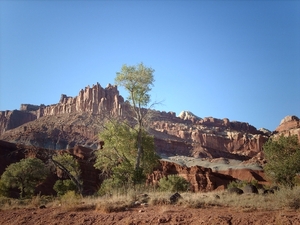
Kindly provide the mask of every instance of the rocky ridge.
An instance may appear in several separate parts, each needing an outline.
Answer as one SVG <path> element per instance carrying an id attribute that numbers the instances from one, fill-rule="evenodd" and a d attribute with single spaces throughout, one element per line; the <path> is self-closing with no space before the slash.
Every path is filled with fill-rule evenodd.
<path id="1" fill-rule="evenodd" d="M 259 166 L 264 164 L 264 157 L 262 151 L 262 146 L 273 133 L 265 129 L 258 129 L 245 122 L 231 121 L 227 118 L 221 119 L 210 117 L 201 118 L 187 111 L 184 112 L 177 117 L 174 112 L 162 112 L 153 110 L 151 113 L 152 117 L 149 123 L 149 131 L 155 139 L 156 150 L 162 158 L 162 167 L 152 175 L 148 183 L 155 183 L 162 176 L 169 174 L 179 174 L 187 179 L 193 184 L 192 189 L 196 191 L 211 190 L 226 186 L 226 183 L 233 179 L 260 179 L 261 182 L 265 182 Z M 109 85 L 104 89 L 98 84 L 82 89 L 76 97 L 61 96 L 60 100 L 57 104 L 36 106 L 28 104 L 22 104 L 19 110 L 0 112 L 0 140 L 41 148 L 55 150 L 65 149 L 71 151 L 78 146 L 82 146 L 92 150 L 99 149 L 101 145 L 98 135 L 101 131 L 106 118 L 112 116 L 125 116 L 130 108 L 119 93 L 116 86 Z M 287 135 L 296 133 L 300 138 L 299 127 L 299 119 L 295 116 L 287 116 L 280 124 L 274 133 Z M 176 156 L 186 157 L 181 159 Z M 256 165 L 254 167 L 248 165 Z"/>
<path id="2" fill-rule="evenodd" d="M 0 111 L 0 135 L 9 130 L 13 129 L 26 123 L 32 121 L 36 120 L 42 117 L 49 116 L 56 116 L 66 114 L 79 113 L 101 114 L 118 115 L 122 115 L 123 106 L 126 107 L 123 97 L 119 95 L 119 92 L 116 86 L 108 84 L 106 88 L 102 88 L 99 82 L 91 87 L 87 86 L 85 89 L 81 89 L 77 97 L 69 97 L 62 93 L 59 103 L 45 106 L 43 104 L 39 106 L 28 104 L 21 104 L 20 110 L 6 111 Z"/>

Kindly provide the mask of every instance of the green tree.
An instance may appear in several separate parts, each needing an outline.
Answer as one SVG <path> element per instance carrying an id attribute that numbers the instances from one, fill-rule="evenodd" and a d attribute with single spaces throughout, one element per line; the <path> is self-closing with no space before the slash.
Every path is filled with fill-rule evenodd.
<path id="1" fill-rule="evenodd" d="M 296 176 L 300 171 L 300 145 L 298 139 L 296 135 L 292 136 L 287 137 L 281 136 L 277 139 L 274 138 L 270 139 L 264 144 L 263 149 L 267 162 L 264 168 L 267 175 L 276 183 L 284 185 L 292 188 L 295 184 L 295 180 Z"/>
<path id="2" fill-rule="evenodd" d="M 69 179 L 73 182 L 76 187 L 77 191 L 77 193 L 82 194 L 83 186 L 82 188 L 83 183 L 81 179 L 81 173 L 80 166 L 77 160 L 71 155 L 67 153 L 60 153 L 62 154 L 57 154 L 53 156 L 52 156 L 51 160 L 57 168 L 61 172 L 65 173 Z"/>
<path id="3" fill-rule="evenodd" d="M 20 197 L 22 198 L 26 196 L 32 196 L 34 193 L 35 187 L 40 183 L 45 180 L 49 173 L 49 169 L 40 159 L 34 158 L 27 158 L 20 161 L 21 162 L 14 163 L 9 165 L 4 172 L 1 177 L 1 183 L 7 188 L 18 188 L 20 191 Z"/>
<path id="4" fill-rule="evenodd" d="M 190 183 L 185 179 L 184 178 L 177 175 L 169 175 L 169 176 L 161 178 L 159 181 L 159 188 L 164 191 L 178 192 L 179 191 L 186 191 L 189 189 L 190 185 Z"/>
<path id="5" fill-rule="evenodd" d="M 131 66 L 123 65 L 120 72 L 118 72 L 115 81 L 116 84 L 123 87 L 128 91 L 129 95 L 127 99 L 130 103 L 132 110 L 134 114 L 133 118 L 135 119 L 137 125 L 136 130 L 137 134 L 136 135 L 137 142 L 136 143 L 137 151 L 135 157 L 135 172 L 137 175 L 142 173 L 141 169 L 141 163 L 143 152 L 143 148 L 142 144 L 144 125 L 145 119 L 148 112 L 149 111 L 144 109 L 144 107 L 147 107 L 150 102 L 150 97 L 149 93 L 153 85 L 154 79 L 153 75 L 154 71 L 152 68 L 145 67 L 142 62 L 136 66 Z"/>
<path id="6" fill-rule="evenodd" d="M 116 121 L 111 121 L 106 123 L 105 130 L 100 135 L 101 140 L 104 140 L 105 144 L 103 149 L 97 151 L 96 154 L 97 158 L 94 166 L 105 174 L 107 178 L 113 179 L 108 183 L 115 187 L 120 187 L 120 185 L 124 187 L 139 183 L 143 181 L 147 174 L 151 173 L 153 169 L 158 163 L 158 157 L 154 150 L 154 141 L 153 137 L 142 131 L 142 139 L 143 153 L 141 156 L 141 161 L 140 166 L 142 173 L 136 175 L 135 164 L 135 157 L 137 153 L 137 144 L 136 131 L 124 123 Z"/>

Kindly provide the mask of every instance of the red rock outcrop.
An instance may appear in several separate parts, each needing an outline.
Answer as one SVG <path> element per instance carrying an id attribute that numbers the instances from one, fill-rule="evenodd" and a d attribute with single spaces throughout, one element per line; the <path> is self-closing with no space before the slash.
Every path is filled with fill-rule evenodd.
<path id="1" fill-rule="evenodd" d="M 119 90 L 118 92 L 117 86 L 113 86 L 109 84 L 106 88 L 102 88 L 99 83 L 98 83 L 90 88 L 89 86 L 79 92 L 78 96 L 74 97 L 69 97 L 63 94 L 60 99 L 59 103 L 47 106 L 43 105 L 37 106 L 29 104 L 21 104 L 20 110 L 6 111 L 0 111 L 0 135 L 6 131 L 17 127 L 23 124 L 40 118 L 44 116 L 55 116 L 64 114 L 77 113 L 105 114 L 117 116 L 118 115 L 122 115 L 123 108 L 127 109 L 126 108 L 123 97 L 119 95 Z"/>
<path id="2" fill-rule="evenodd" d="M 157 141 L 158 150 L 160 151 L 164 148 L 166 152 L 174 152 L 174 154 L 180 154 L 184 155 L 204 158 L 227 157 L 235 157 L 244 156 L 250 158 L 255 156 L 262 151 L 262 147 L 269 137 L 267 134 L 246 123 L 233 121 L 232 123 L 229 119 L 223 119 L 223 120 L 210 117 L 197 120 L 195 116 L 192 120 L 181 120 L 177 121 L 169 120 L 157 120 L 153 122 L 152 127 L 157 133 L 154 133 L 155 137 L 161 137 L 165 142 Z M 173 148 L 174 144 L 178 146 Z M 167 146 L 166 141 L 170 144 Z"/>
<path id="3" fill-rule="evenodd" d="M 296 116 L 287 116 L 281 120 L 280 124 L 276 129 L 277 133 L 278 132 L 288 131 L 288 130 L 300 128 L 300 119 Z"/>
<path id="4" fill-rule="evenodd" d="M 94 114 L 99 114 L 104 112 L 113 115 L 122 115 L 122 105 L 124 101 L 123 97 L 119 95 L 119 90 L 118 92 L 117 86 L 113 86 L 109 84 L 105 89 L 101 87 L 99 83 L 98 83 L 90 88 L 89 86 L 79 92 L 78 96 L 74 97 L 69 97 L 63 94 L 60 99 L 59 103 L 52 105 L 44 107 L 40 107 L 37 111 L 37 118 L 44 116 L 51 115 L 59 115 L 61 114 L 79 112 L 77 113 L 88 112 Z"/>
<path id="5" fill-rule="evenodd" d="M 24 111 L 14 110 L 12 111 L 0 111 L 0 135 L 6 131 L 12 129 L 16 128 L 22 125 L 23 124 L 37 119 L 37 116 L 33 113 L 29 111 Z"/>
<path id="6" fill-rule="evenodd" d="M 210 168 L 206 168 L 198 166 L 187 167 L 171 162 L 161 160 L 160 163 L 161 163 L 160 167 L 156 170 L 150 175 L 148 176 L 147 180 L 147 184 L 156 185 L 160 179 L 166 176 L 175 174 L 180 176 L 184 178 L 191 183 L 190 190 L 194 192 L 204 192 L 216 190 L 224 190 L 230 182 L 236 180 L 233 177 L 226 175 L 214 172 Z"/>
<path id="7" fill-rule="evenodd" d="M 274 135 L 283 135 L 285 136 L 296 135 L 298 136 L 299 144 L 300 142 L 300 119 L 296 116 L 286 116 L 285 118 L 281 120 L 280 124 L 276 129 L 276 134 Z"/>

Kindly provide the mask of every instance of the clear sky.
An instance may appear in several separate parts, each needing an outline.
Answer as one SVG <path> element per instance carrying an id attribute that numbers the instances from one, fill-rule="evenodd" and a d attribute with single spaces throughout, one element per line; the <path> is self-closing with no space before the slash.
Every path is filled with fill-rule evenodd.
<path id="1" fill-rule="evenodd" d="M 0 111 L 18 109 L 21 103 L 40 104 L 56 104 L 62 94 L 75 97 L 82 88 L 99 82 L 104 88 L 109 83 L 113 84 L 116 74 L 124 64 L 135 65 L 141 62 L 154 69 L 155 83 L 151 93 L 152 101 L 164 101 L 155 108 L 162 111 L 172 111 L 178 114 L 185 109 L 201 117 L 226 118 L 246 122 L 258 128 L 264 127 L 273 131 L 286 115 L 300 115 L 300 1 L 127 1 L 0 1 Z M 120 89 L 121 95 L 126 98 L 126 92 Z"/>

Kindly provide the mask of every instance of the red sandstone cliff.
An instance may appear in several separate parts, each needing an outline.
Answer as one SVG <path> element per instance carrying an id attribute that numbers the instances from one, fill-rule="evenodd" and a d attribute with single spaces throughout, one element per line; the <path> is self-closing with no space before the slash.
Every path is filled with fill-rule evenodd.
<path id="1" fill-rule="evenodd" d="M 106 88 L 102 88 L 99 83 L 98 83 L 90 88 L 89 86 L 79 92 L 78 96 L 74 97 L 69 97 L 63 94 L 60 99 L 59 103 L 47 106 L 43 105 L 38 106 L 27 104 L 21 104 L 20 110 L 6 111 L 0 112 L 0 136 L 6 131 L 20 126 L 28 122 L 30 122 L 45 116 L 56 116 L 65 114 L 78 113 L 102 114 L 115 115 L 122 115 L 122 111 L 125 106 L 123 97 L 119 95 L 119 92 L 116 87 L 109 84 Z"/>

